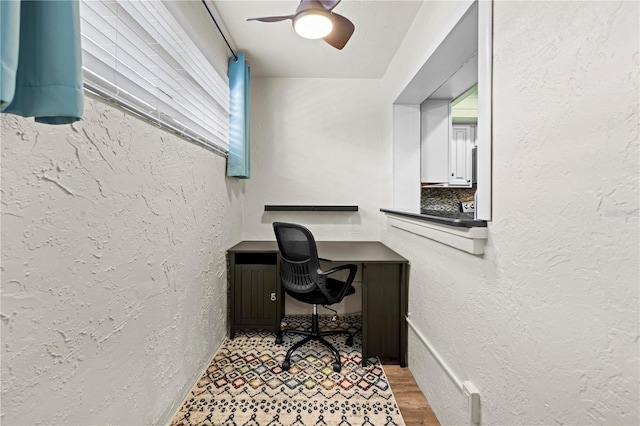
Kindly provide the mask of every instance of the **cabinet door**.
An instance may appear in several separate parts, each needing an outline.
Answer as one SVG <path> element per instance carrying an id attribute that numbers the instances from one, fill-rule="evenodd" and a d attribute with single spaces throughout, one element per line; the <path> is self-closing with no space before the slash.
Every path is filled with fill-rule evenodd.
<path id="1" fill-rule="evenodd" d="M 404 347 L 402 343 L 403 334 L 402 329 L 404 317 L 402 298 L 402 265 L 394 263 L 365 263 L 363 267 L 363 289 L 362 344 L 363 362 L 368 357 L 377 356 L 383 359 L 397 359 L 402 366 L 404 362 L 402 351 Z"/>
<path id="2" fill-rule="evenodd" d="M 449 185 L 471 186 L 472 168 L 472 130 L 470 125 L 452 125 L 452 134 L 450 143 L 449 164 Z"/>
<path id="3" fill-rule="evenodd" d="M 234 316 L 235 324 L 246 326 L 270 326 L 277 325 L 279 320 L 277 313 L 278 299 L 277 272 L 276 265 L 252 264 L 235 265 L 234 282 L 235 299 Z"/>

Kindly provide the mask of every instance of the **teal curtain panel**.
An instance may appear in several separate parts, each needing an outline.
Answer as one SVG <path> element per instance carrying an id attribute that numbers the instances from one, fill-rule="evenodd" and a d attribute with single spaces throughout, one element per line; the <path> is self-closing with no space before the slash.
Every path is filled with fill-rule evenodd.
<path id="1" fill-rule="evenodd" d="M 228 70 L 230 94 L 229 109 L 229 151 L 227 163 L 227 175 L 232 177 L 245 178 L 250 178 L 250 70 L 245 61 L 245 56 L 242 52 L 233 57 L 230 58 Z"/>
<path id="2" fill-rule="evenodd" d="M 0 0 L 0 44 L 2 65 L 0 79 L 0 103 L 3 113 L 10 113 L 26 117 L 35 117 L 36 122 L 51 124 L 68 124 L 81 119 L 83 112 L 83 91 L 79 7 L 77 0 Z"/>

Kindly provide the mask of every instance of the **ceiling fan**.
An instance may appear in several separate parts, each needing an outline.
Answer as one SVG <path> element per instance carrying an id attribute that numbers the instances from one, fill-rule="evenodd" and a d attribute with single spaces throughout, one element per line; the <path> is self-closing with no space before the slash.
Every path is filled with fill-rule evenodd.
<path id="1" fill-rule="evenodd" d="M 337 49 L 342 49 L 346 44 L 355 30 L 355 26 L 350 20 L 343 16 L 333 12 L 333 9 L 339 4 L 341 0 L 301 0 L 293 15 L 250 18 L 246 21 L 277 22 L 287 20 L 291 20 L 295 31 L 302 37 L 314 39 L 322 38 L 326 42 Z"/>

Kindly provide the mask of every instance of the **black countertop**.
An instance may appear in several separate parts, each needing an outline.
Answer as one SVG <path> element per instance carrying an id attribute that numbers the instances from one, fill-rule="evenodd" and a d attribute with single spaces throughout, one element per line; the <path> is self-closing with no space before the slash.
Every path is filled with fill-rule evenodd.
<path id="1" fill-rule="evenodd" d="M 418 209 L 386 209 L 384 208 L 379 211 L 391 214 L 414 218 L 420 220 L 458 227 L 464 227 L 468 228 L 475 227 L 486 227 L 488 223 L 484 220 L 474 219 L 474 213 L 451 212 L 434 210 Z"/>

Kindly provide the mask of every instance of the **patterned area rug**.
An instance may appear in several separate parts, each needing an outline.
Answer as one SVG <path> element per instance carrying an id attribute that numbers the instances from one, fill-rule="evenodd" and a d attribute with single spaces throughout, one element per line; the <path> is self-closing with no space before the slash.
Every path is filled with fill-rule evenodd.
<path id="1" fill-rule="evenodd" d="M 310 342 L 298 350 L 291 359 L 291 368 L 285 372 L 280 367 L 287 350 L 300 336 L 285 334 L 283 345 L 275 345 L 275 332 L 253 330 L 237 333 L 233 341 L 227 338 L 202 376 L 172 420 L 171 426 L 201 425 L 305 425 L 405 425 L 379 360 L 371 357 L 366 368 L 361 367 L 361 324 L 359 316 L 339 317 L 337 321 L 331 321 L 329 316 L 320 316 L 320 329 L 339 328 L 354 331 L 354 346 L 345 346 L 346 336 L 331 336 L 327 338 L 342 354 L 342 371 L 336 374 L 332 368 L 332 357 L 328 350 L 316 342 Z M 282 323 L 291 328 L 310 329 L 310 318 L 306 316 L 287 316 Z"/>

